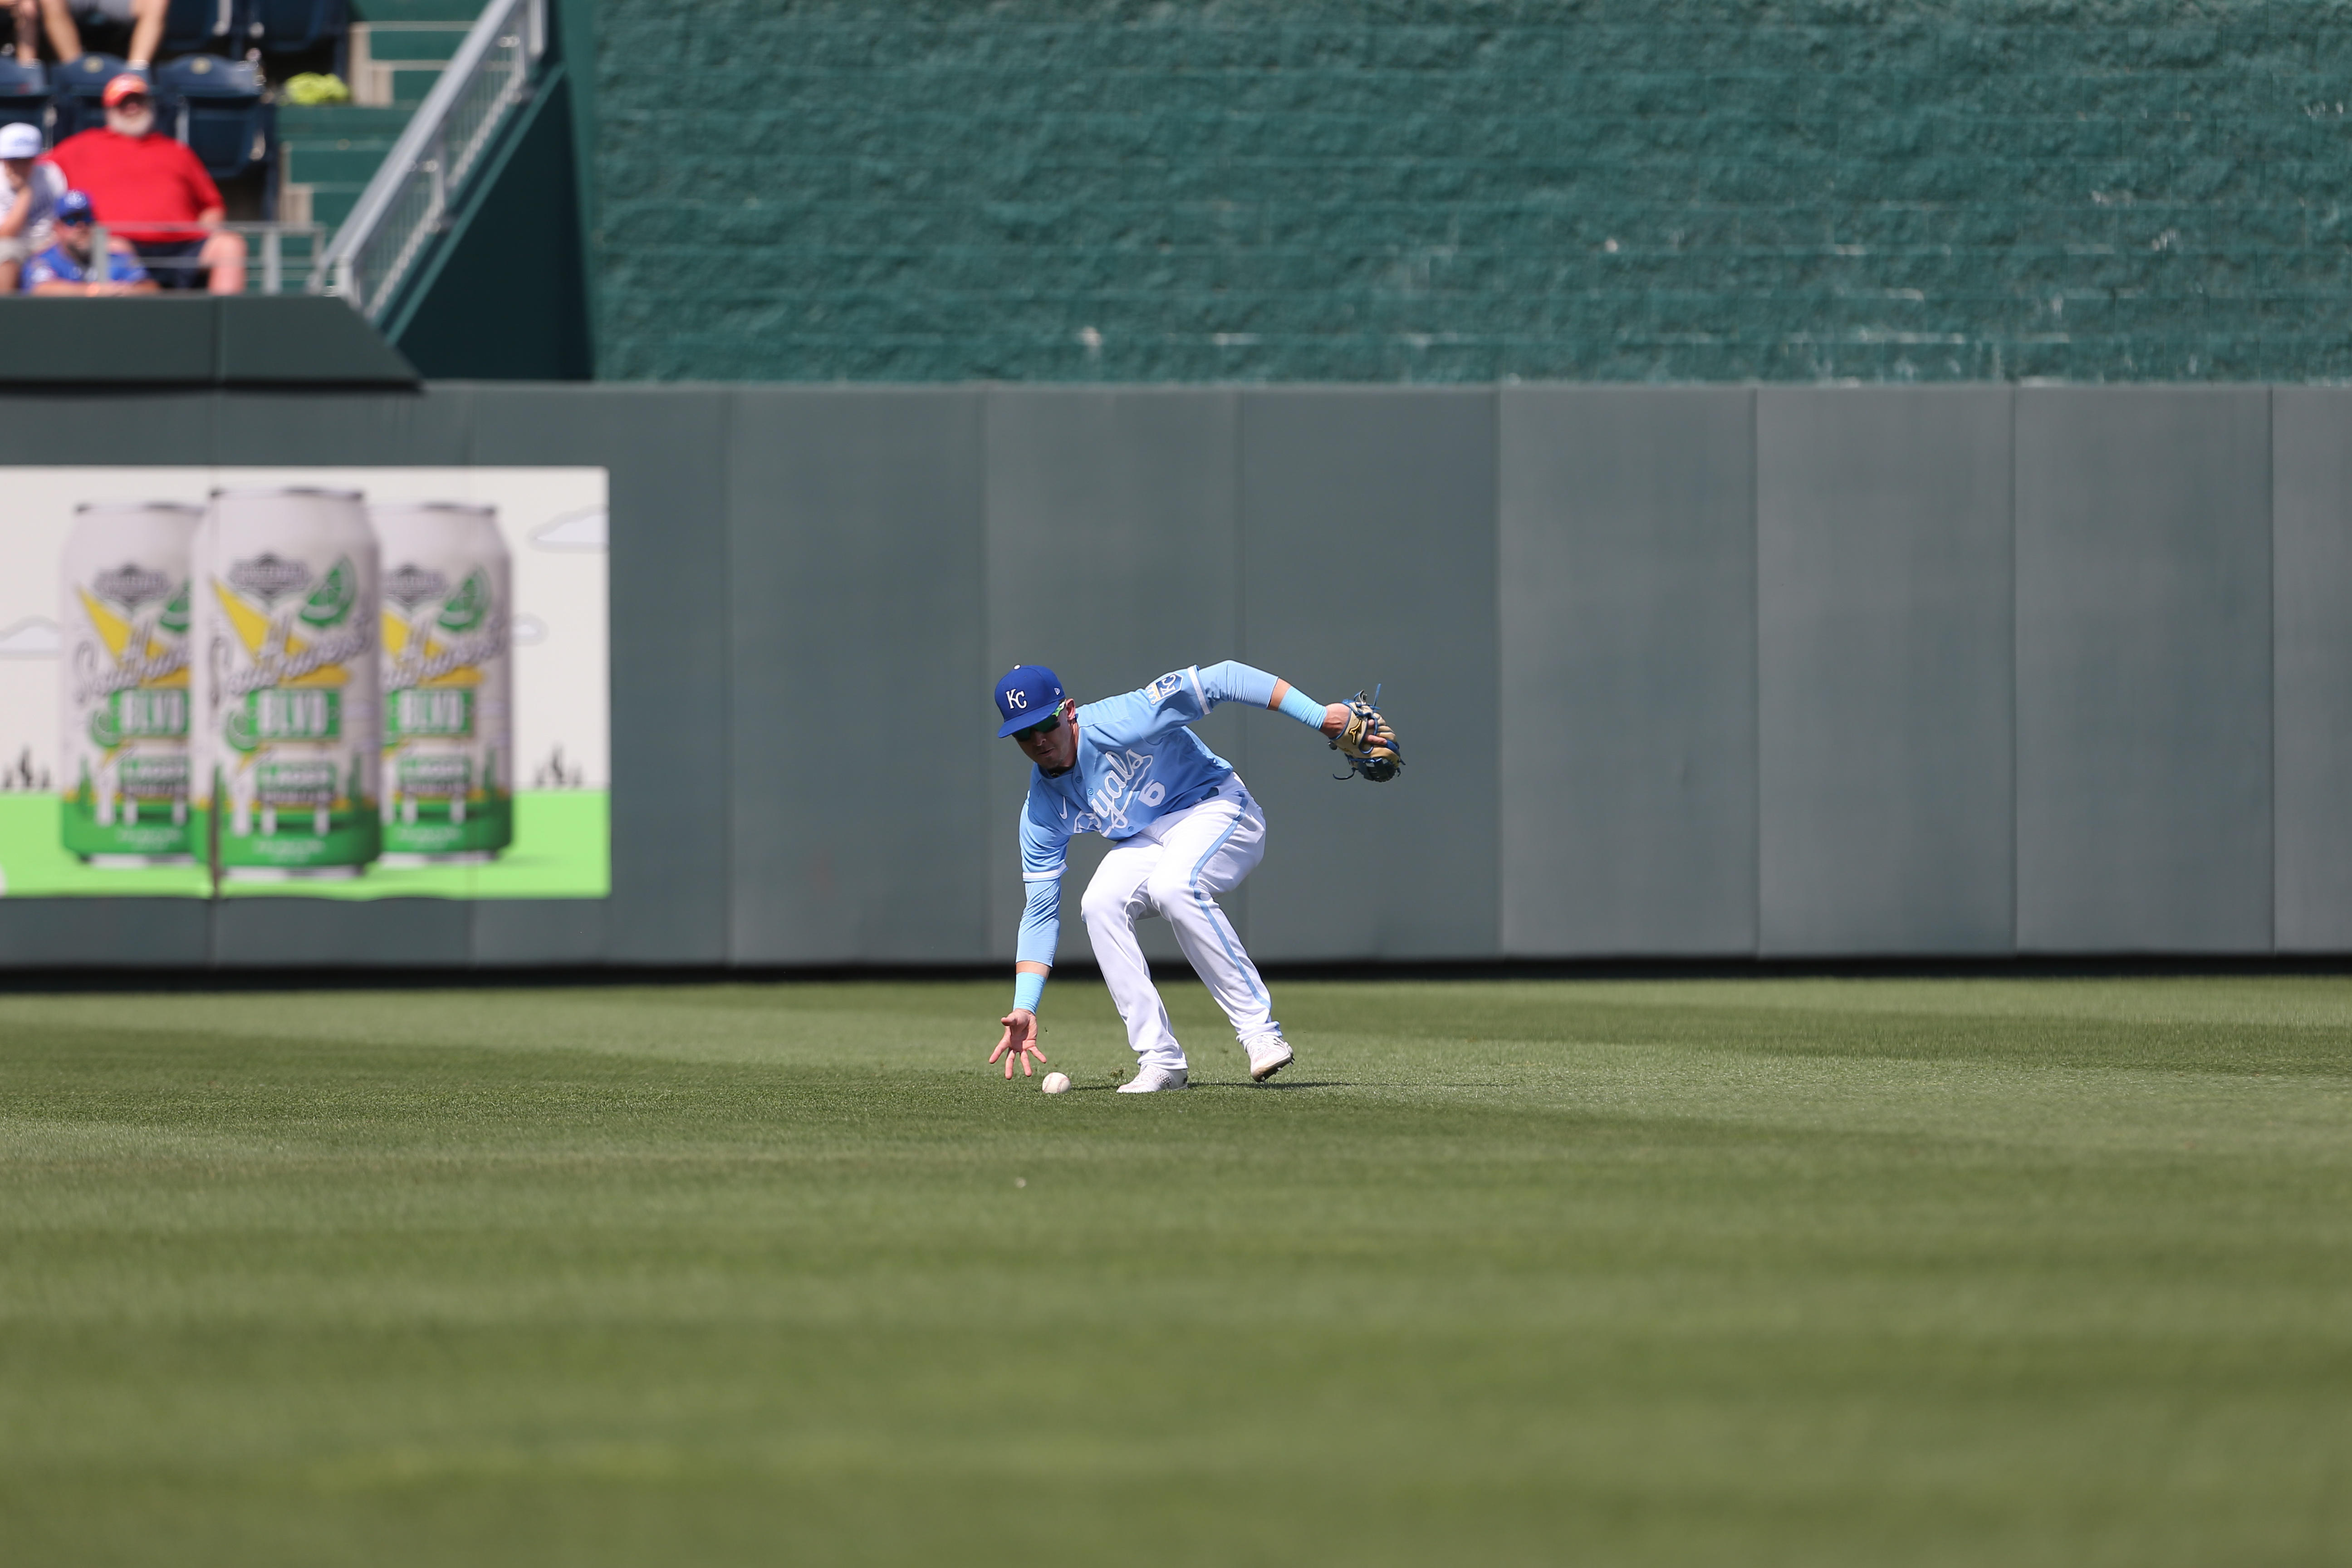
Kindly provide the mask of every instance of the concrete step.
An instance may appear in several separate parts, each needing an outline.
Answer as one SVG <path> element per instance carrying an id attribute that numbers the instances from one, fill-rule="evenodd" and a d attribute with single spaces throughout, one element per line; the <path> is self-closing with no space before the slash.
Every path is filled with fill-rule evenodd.
<path id="1" fill-rule="evenodd" d="M 389 72 L 391 103 L 394 106 L 412 109 L 422 103 L 440 77 L 441 68 L 435 67 L 430 68 L 399 68 Z"/>
<path id="2" fill-rule="evenodd" d="M 319 224 L 331 235 L 355 205 L 361 188 L 341 184 L 320 185 L 289 182 L 279 188 L 278 221 L 289 225 Z"/>
<path id="3" fill-rule="evenodd" d="M 392 149 L 390 141 L 354 145 L 306 142 L 283 144 L 284 179 L 307 184 L 366 184 Z"/>
<path id="4" fill-rule="evenodd" d="M 369 51 L 370 40 L 354 29 L 352 37 L 349 84 L 356 104 L 367 107 L 413 107 L 423 101 L 441 75 L 443 65 L 440 61 L 396 60 L 388 61 L 373 58 Z"/>
<path id="5" fill-rule="evenodd" d="M 338 183 L 304 187 L 310 191 L 310 221 L 322 226 L 331 237 L 354 208 L 365 185 Z"/>
<path id="6" fill-rule="evenodd" d="M 451 58 L 466 37 L 471 24 L 404 24 L 353 26 L 354 52 L 364 26 L 368 58 L 378 63 L 443 63 Z"/>
<path id="7" fill-rule="evenodd" d="M 411 108 L 350 105 L 279 106 L 278 130 L 284 172 L 279 198 L 280 219 L 289 222 L 313 221 L 333 227 L 347 215 L 412 118 Z"/>
<path id="8" fill-rule="evenodd" d="M 354 22 L 349 35 L 349 81 L 356 103 L 378 106 L 420 103 L 436 80 L 441 68 L 457 51 L 472 24 L 467 21 L 420 21 Z"/>
<path id="9" fill-rule="evenodd" d="M 300 106 L 281 103 L 278 110 L 278 130 L 281 141 L 312 140 L 331 142 L 347 141 L 380 141 L 388 147 L 408 125 L 411 112 L 404 109 L 341 104 Z"/>

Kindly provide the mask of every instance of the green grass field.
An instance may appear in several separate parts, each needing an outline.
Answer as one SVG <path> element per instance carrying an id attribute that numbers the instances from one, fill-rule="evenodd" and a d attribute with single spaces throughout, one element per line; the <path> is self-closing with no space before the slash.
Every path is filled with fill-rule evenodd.
<path id="1" fill-rule="evenodd" d="M 0 1556 L 12 1564 L 1074 1563 L 2339 1564 L 2352 1560 L 2352 981 L 2280 978 L 2105 981 L 1299 984 L 1276 988 L 1301 1061 L 1278 1089 L 1252 1089 L 1194 984 L 1170 986 L 1201 1087 L 1151 1099 L 1106 1092 L 1126 1053 L 1098 984 L 1072 979 L 1049 995 L 1047 1047 L 1084 1090 L 1053 1100 L 982 1070 L 1003 984 L 0 997 Z"/>

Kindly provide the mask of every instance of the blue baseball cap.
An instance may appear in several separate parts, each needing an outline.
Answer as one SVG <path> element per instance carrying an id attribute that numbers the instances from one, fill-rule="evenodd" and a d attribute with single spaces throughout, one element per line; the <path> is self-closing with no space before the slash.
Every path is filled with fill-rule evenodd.
<path id="1" fill-rule="evenodd" d="M 79 190 L 68 190 L 57 199 L 53 211 L 54 221 L 68 224 L 87 224 L 94 221 L 94 211 L 91 200 L 88 194 Z"/>
<path id="2" fill-rule="evenodd" d="M 1041 723 L 1053 715 L 1064 699 L 1064 688 L 1051 668 L 1024 664 L 1013 667 L 996 684 L 995 699 L 1004 721 L 998 733 L 1001 739 Z"/>

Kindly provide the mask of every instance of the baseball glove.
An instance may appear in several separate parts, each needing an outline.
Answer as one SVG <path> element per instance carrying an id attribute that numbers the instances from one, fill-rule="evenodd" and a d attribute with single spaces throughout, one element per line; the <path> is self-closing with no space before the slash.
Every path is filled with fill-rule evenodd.
<path id="1" fill-rule="evenodd" d="M 1395 731 L 1371 702 L 1360 690 L 1348 705 L 1349 719 L 1341 734 L 1331 742 L 1332 748 L 1341 752 L 1351 773 L 1377 784 L 1393 779 L 1404 765 Z"/>

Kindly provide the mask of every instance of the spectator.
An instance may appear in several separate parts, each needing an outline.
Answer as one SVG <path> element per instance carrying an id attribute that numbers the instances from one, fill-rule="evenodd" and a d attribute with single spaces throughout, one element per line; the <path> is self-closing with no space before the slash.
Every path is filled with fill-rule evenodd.
<path id="1" fill-rule="evenodd" d="M 16 291 L 23 264 L 51 244 L 51 224 L 57 200 L 66 192 L 65 175 L 53 164 L 35 162 L 42 151 L 42 134 L 37 127 L 21 122 L 0 127 L 0 171 L 5 171 L 5 185 L 0 191 L 0 295 Z"/>
<path id="2" fill-rule="evenodd" d="M 193 152 L 171 137 L 154 134 L 154 105 L 146 79 L 125 72 L 111 79 L 103 92 L 107 125 L 73 135 L 47 154 L 74 188 L 90 193 L 100 221 L 129 240 L 164 289 L 208 288 L 215 294 L 241 294 L 245 286 L 246 247 L 241 237 L 220 227 L 226 209 L 216 187 Z"/>
<path id="3" fill-rule="evenodd" d="M 54 243 L 26 265 L 22 291 L 34 295 L 97 297 L 156 292 L 157 287 L 127 242 L 110 239 L 105 267 L 93 268 L 93 211 L 88 195 L 69 189 L 58 200 L 53 225 Z"/>
<path id="4" fill-rule="evenodd" d="M 76 16 L 91 23 L 130 26 L 129 64 L 143 71 L 153 58 L 165 25 L 169 0 L 9 0 L 15 16 L 17 58 L 27 61 L 37 58 L 36 17 L 45 24 L 57 60 L 70 63 L 83 54 Z"/>

